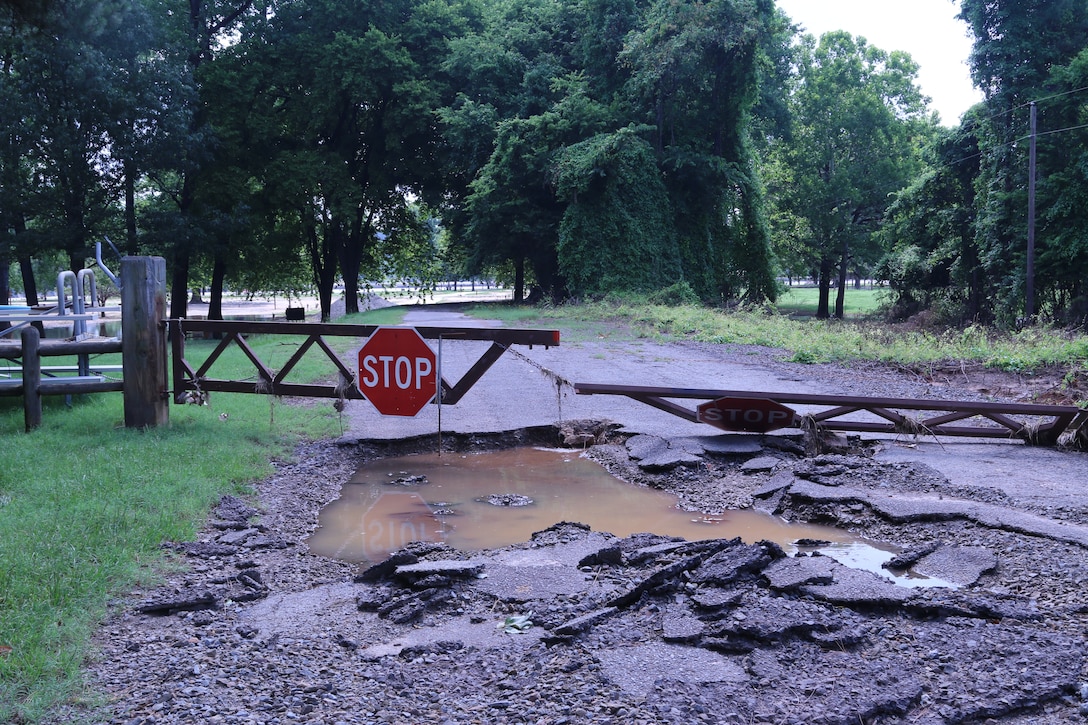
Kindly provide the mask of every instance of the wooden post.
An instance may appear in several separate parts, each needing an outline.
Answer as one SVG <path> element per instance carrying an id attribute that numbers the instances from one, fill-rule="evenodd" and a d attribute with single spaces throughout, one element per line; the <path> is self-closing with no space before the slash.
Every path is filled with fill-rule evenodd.
<path id="1" fill-rule="evenodd" d="M 22 357 L 22 385 L 24 400 L 24 409 L 25 429 L 28 433 L 41 426 L 42 421 L 42 400 L 39 388 L 41 383 L 40 346 L 40 333 L 34 326 L 28 326 L 21 331 Z"/>
<path id="2" fill-rule="evenodd" d="M 126 428 L 145 428 L 167 425 L 169 418 L 166 332 L 164 324 L 166 305 L 166 261 L 160 257 L 124 257 L 121 262 L 122 338 L 122 363 L 124 367 L 124 411 Z"/>

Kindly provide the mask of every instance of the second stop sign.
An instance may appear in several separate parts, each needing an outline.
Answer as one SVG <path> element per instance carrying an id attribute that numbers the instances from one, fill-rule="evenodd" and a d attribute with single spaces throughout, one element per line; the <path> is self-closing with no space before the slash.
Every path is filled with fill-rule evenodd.
<path id="1" fill-rule="evenodd" d="M 379 327 L 358 352 L 358 389 L 382 415 L 415 416 L 435 397 L 438 388 L 436 358 L 434 353 L 414 328 L 400 327 Z"/>

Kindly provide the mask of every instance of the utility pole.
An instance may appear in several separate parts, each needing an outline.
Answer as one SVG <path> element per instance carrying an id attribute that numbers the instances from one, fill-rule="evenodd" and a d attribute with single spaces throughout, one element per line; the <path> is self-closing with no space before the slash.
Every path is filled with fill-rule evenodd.
<path id="1" fill-rule="evenodd" d="M 1029 155 L 1028 203 L 1026 273 L 1026 289 L 1025 316 L 1029 324 L 1034 320 L 1034 267 L 1035 245 L 1035 200 L 1036 166 L 1037 109 L 1036 102 L 1032 101 L 1030 105 L 1030 132 Z"/>

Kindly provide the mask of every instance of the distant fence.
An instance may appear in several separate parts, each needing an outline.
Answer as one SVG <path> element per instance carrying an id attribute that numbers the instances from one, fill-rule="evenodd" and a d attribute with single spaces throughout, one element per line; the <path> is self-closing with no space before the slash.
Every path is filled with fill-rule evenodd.
<path id="1" fill-rule="evenodd" d="M 125 427 L 146 428 L 168 423 L 169 398 L 168 359 L 164 318 L 166 306 L 165 259 L 157 257 L 124 257 L 121 266 L 122 331 L 120 338 L 67 341 L 42 341 L 38 330 L 31 326 L 20 330 L 20 344 L 0 344 L 0 359 L 21 360 L 21 377 L 0 381 L 0 396 L 23 396 L 26 432 L 30 432 L 42 424 L 42 397 L 50 395 L 66 395 L 107 392 L 123 392 Z M 123 380 L 112 380 L 100 375 L 92 375 L 84 360 L 87 355 L 121 353 Z M 82 359 L 75 376 L 49 377 L 50 369 L 42 364 L 42 358 L 74 355 Z"/>

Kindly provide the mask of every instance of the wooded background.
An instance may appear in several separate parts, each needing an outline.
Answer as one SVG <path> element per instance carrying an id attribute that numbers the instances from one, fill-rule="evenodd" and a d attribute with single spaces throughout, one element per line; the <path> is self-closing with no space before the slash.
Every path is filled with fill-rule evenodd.
<path id="1" fill-rule="evenodd" d="M 906 53 L 880 49 L 844 32 L 804 37 L 771 0 L 7 0 L 0 9 L 0 304 L 14 288 L 34 304 L 60 268 L 84 268 L 96 242 L 108 236 L 127 254 L 156 254 L 167 258 L 172 316 L 185 316 L 191 288 L 209 288 L 212 318 L 219 316 L 223 289 L 293 294 L 317 288 L 324 317 L 341 283 L 348 312 L 357 310 L 361 283 L 402 279 L 425 288 L 439 279 L 481 276 L 509 281 L 519 301 L 533 290 L 552 300 L 658 290 L 715 305 L 774 300 L 783 279 L 812 278 L 820 285 L 819 317 L 842 316 L 844 289 L 855 279 L 881 279 L 894 291 L 893 317 L 929 310 L 940 321 L 1016 325 L 1030 309 L 1044 322 L 1083 326 L 1088 309 L 1088 215 L 1088 5 L 1082 0 L 961 0 L 960 9 L 974 36 L 972 76 L 986 99 L 959 119 L 937 119 L 917 85 L 917 66 Z M 1032 101 L 1038 118 L 1035 252 L 1028 278 L 1029 119 Z"/>

